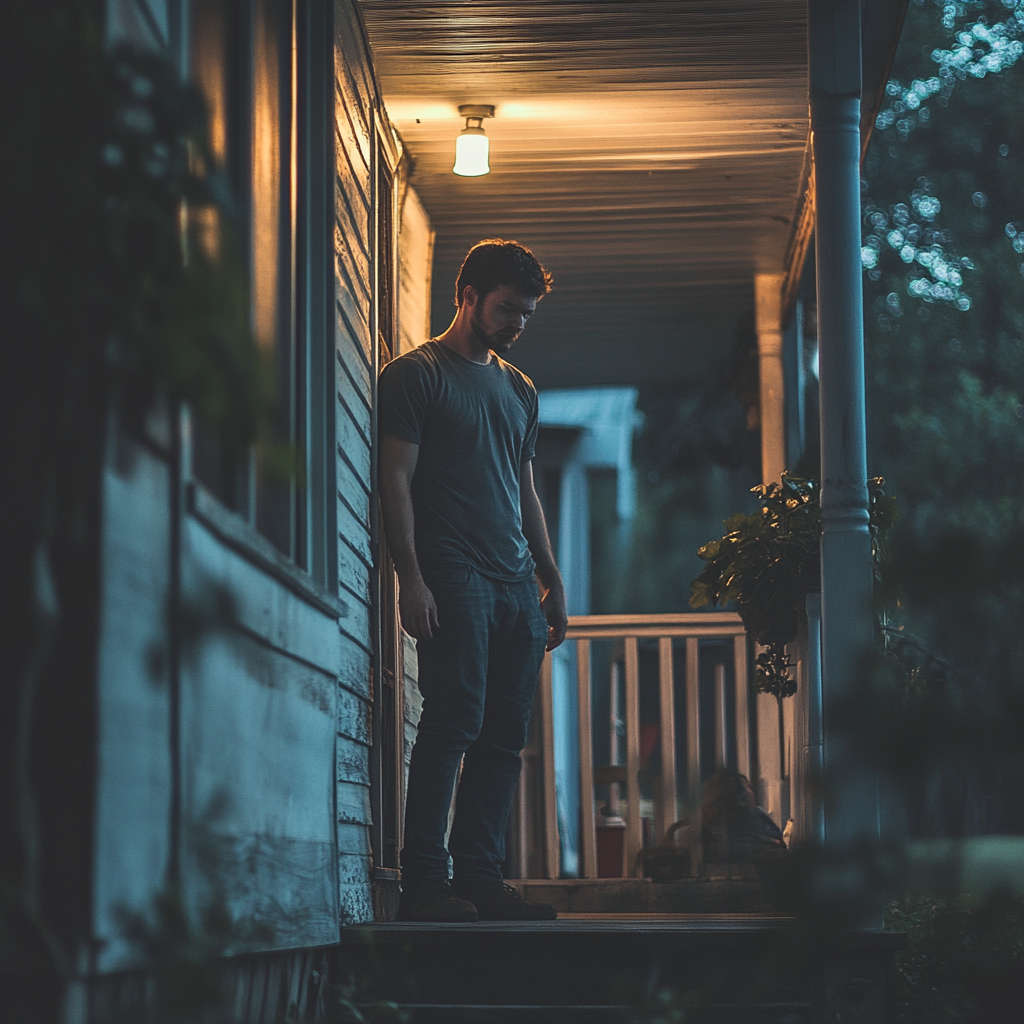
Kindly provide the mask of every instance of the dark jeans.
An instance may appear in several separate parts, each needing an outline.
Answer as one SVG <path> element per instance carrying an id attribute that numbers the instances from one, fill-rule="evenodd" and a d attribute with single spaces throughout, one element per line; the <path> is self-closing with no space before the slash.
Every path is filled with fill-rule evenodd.
<path id="1" fill-rule="evenodd" d="M 402 857 L 403 885 L 448 879 L 448 854 L 444 842 L 451 800 L 460 764 L 464 760 L 450 842 L 455 883 L 471 886 L 500 880 L 505 853 L 505 831 L 520 772 L 520 752 L 525 743 L 547 635 L 547 625 L 539 606 L 537 588 L 532 580 L 510 583 L 495 582 L 464 565 L 423 573 L 437 604 L 440 626 L 432 640 L 418 642 L 419 682 L 423 703 L 417 738 L 411 756 Z"/>

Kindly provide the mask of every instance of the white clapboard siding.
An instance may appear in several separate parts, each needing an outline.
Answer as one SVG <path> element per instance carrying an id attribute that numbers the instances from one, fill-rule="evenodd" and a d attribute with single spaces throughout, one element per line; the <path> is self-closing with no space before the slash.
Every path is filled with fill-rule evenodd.
<path id="1" fill-rule="evenodd" d="M 237 624 L 209 637 L 193 654 L 186 650 L 182 665 L 182 867 L 186 895 L 197 909 L 215 890 L 221 893 L 240 928 L 239 947 L 286 948 L 332 942 L 338 927 L 339 897 L 334 883 L 334 788 L 329 767 L 337 759 L 338 679 L 343 663 L 337 618 L 303 598 L 224 543 L 202 523 L 191 517 L 185 524 L 183 552 L 184 602 L 201 601 L 204 588 L 223 587 L 233 601 Z M 247 941 L 243 931 L 249 926 L 257 941 Z"/>
<path id="2" fill-rule="evenodd" d="M 336 792 L 339 898 L 342 921 L 365 921 L 373 918 L 370 878 L 370 688 L 372 637 L 371 578 L 375 561 L 371 540 L 372 405 L 374 398 L 375 340 L 371 336 L 373 192 L 371 178 L 374 112 L 380 104 L 362 29 L 350 3 L 335 3 L 335 168 L 334 231 L 336 388 L 335 423 L 339 592 L 347 607 L 339 625 L 343 665 L 339 672 Z"/>

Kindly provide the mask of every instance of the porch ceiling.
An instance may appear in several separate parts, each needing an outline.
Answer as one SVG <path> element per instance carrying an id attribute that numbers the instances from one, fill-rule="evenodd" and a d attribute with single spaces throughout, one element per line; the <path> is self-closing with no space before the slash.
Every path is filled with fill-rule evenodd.
<path id="1" fill-rule="evenodd" d="M 433 331 L 441 331 L 451 317 L 454 277 L 468 247 L 484 236 L 512 237 L 530 246 L 554 274 L 556 289 L 542 304 L 512 357 L 542 387 L 638 383 L 704 377 L 728 350 L 740 319 L 752 305 L 753 273 L 783 271 L 805 185 L 807 143 L 806 0 L 646 0 L 590 2 L 470 0 L 437 4 L 397 0 L 361 0 L 360 4 L 388 112 L 414 162 L 412 181 L 437 231 L 434 266 Z M 460 178 L 451 171 L 461 103 L 493 103 L 497 115 L 483 124 L 491 141 L 491 174 L 475 179 Z"/>

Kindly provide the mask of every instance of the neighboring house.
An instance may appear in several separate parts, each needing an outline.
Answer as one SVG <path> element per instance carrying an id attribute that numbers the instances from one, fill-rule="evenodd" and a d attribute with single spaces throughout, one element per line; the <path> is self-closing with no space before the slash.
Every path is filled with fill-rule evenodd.
<path id="1" fill-rule="evenodd" d="M 542 391 L 539 396 L 540 428 L 534 469 L 558 561 L 566 585 L 568 612 L 575 617 L 591 612 L 591 536 L 590 475 L 597 470 L 610 473 L 614 476 L 616 525 L 622 543 L 628 542 L 628 529 L 636 508 L 636 483 L 632 457 L 632 441 L 636 424 L 638 392 L 631 387 Z M 553 653 L 552 664 L 554 747 L 562 874 L 570 878 L 578 874 L 580 802 L 575 644 L 564 644 Z"/>

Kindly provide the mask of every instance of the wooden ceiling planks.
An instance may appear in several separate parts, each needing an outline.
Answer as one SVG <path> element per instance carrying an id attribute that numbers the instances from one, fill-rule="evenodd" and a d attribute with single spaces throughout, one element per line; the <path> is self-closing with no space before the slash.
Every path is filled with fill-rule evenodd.
<path id="1" fill-rule="evenodd" d="M 531 246 L 555 274 L 556 287 L 518 344 L 514 358 L 542 387 L 660 381 L 707 376 L 730 348 L 739 323 L 752 305 L 753 274 L 781 271 L 798 210 L 807 139 L 805 0 L 644 0 L 417 3 L 410 0 L 364 0 L 360 3 L 387 109 L 414 164 L 412 181 L 436 229 L 433 329 L 446 327 L 454 278 L 466 249 L 483 236 L 514 237 Z M 469 102 L 495 104 L 497 116 L 483 124 L 491 141 L 491 174 L 468 180 L 451 174 L 455 138 L 463 125 L 456 107 Z"/>

